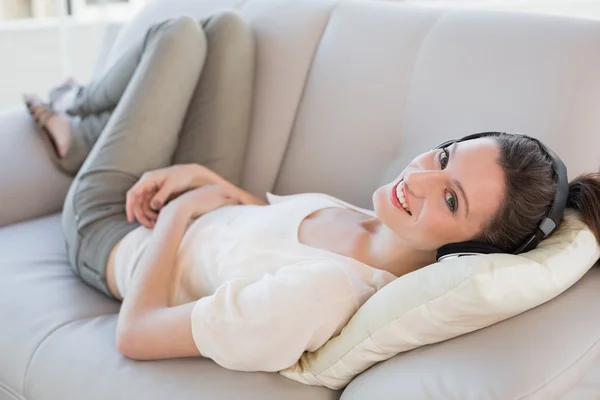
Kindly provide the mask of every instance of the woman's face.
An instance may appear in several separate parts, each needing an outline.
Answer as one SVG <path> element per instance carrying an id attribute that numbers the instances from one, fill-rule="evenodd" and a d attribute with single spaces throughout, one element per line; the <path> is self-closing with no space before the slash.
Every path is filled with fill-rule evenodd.
<path id="1" fill-rule="evenodd" d="M 489 138 L 481 138 L 453 144 L 445 149 L 432 150 L 417 156 L 394 181 L 377 189 L 373 195 L 374 210 L 379 220 L 395 233 L 401 241 L 411 248 L 423 251 L 433 251 L 446 244 L 470 240 L 474 238 L 499 209 L 505 193 L 504 172 L 497 162 L 499 150 L 494 140 Z"/>

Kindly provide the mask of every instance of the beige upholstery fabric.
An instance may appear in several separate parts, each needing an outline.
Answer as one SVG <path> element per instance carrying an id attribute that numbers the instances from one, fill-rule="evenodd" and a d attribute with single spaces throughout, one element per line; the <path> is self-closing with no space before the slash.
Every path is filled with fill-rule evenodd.
<path id="1" fill-rule="evenodd" d="M 368 208 L 372 190 L 395 175 L 413 156 L 443 139 L 487 129 L 521 131 L 537 136 L 554 148 L 569 166 L 571 175 L 598 167 L 600 115 L 600 54 L 597 50 L 600 28 L 596 22 L 494 12 L 426 9 L 391 1 L 311 0 L 152 0 L 136 19 L 121 31 L 105 67 L 153 22 L 172 16 L 186 14 L 201 18 L 218 9 L 236 6 L 251 22 L 257 38 L 257 79 L 251 135 L 245 165 L 244 186 L 259 196 L 269 189 L 278 194 L 306 191 L 323 191 Z M 0 399 L 233 399 L 337 399 L 341 393 L 299 384 L 276 374 L 245 374 L 222 370 L 209 360 L 176 360 L 157 363 L 136 363 L 120 357 L 112 345 L 117 303 L 109 302 L 74 278 L 67 265 L 57 214 L 0 228 Z M 513 382 L 526 386 L 525 372 L 539 363 L 550 364 L 555 356 L 574 361 L 572 369 L 553 372 L 545 386 L 519 392 L 523 399 L 555 399 L 569 391 L 586 374 L 595 355 L 600 327 L 596 316 L 598 272 L 587 274 L 577 285 L 550 303 L 501 324 L 458 339 L 419 349 L 375 366 L 352 382 L 343 394 L 346 399 L 447 399 L 487 398 L 480 393 L 510 394 Z M 0 226 L 58 211 L 69 183 L 46 160 L 22 108 L 0 114 Z M 520 374 L 498 381 L 508 388 L 482 386 L 494 377 L 483 373 Z M 453 377 L 442 380 L 436 371 L 449 371 Z M 464 385 L 465 379 L 479 381 L 481 385 Z"/>

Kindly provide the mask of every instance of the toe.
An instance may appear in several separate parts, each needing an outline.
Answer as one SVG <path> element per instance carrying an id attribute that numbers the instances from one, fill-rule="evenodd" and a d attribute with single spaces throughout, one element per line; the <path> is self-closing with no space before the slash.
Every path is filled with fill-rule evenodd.
<path id="1" fill-rule="evenodd" d="M 43 108 L 38 106 L 34 106 L 32 109 L 32 115 L 35 119 L 39 119 L 43 114 L 44 113 L 44 109 Z"/>
<path id="2" fill-rule="evenodd" d="M 50 118 L 56 114 L 54 112 L 43 105 L 35 105 L 33 108 L 31 113 L 33 118 L 36 123 L 45 126 Z"/>

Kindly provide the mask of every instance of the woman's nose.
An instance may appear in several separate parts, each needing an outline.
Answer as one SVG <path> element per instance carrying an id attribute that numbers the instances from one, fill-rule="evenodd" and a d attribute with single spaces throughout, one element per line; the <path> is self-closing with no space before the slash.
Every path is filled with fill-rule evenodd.
<path id="1" fill-rule="evenodd" d="M 404 180 L 410 191 L 414 195 L 418 197 L 425 197 L 429 191 L 434 190 L 439 186 L 441 181 L 443 180 L 442 171 L 438 170 L 416 170 L 410 172 L 405 175 Z"/>

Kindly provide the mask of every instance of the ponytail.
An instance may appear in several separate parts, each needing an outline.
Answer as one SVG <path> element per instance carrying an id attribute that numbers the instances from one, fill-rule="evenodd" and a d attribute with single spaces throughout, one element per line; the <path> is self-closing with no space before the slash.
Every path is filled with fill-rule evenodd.
<path id="1" fill-rule="evenodd" d="M 490 220 L 479 235 L 472 240 L 491 244 L 510 253 L 517 248 L 539 228 L 540 222 L 548 214 L 550 206 L 555 197 L 556 183 L 552 160 L 541 148 L 538 143 L 524 136 L 518 135 L 501 135 L 492 137 L 499 147 L 498 163 L 504 171 L 506 190 L 503 203 L 497 213 Z M 595 236 L 596 240 L 600 243 L 600 172 L 580 175 L 569 183 L 569 190 L 566 207 L 578 211 L 581 218 Z"/>
<path id="2" fill-rule="evenodd" d="M 569 183 L 569 192 L 567 202 L 567 207 L 574 209 L 579 212 L 583 221 L 595 235 L 597 241 L 600 243 L 600 173 L 588 173 L 579 176 Z"/>

